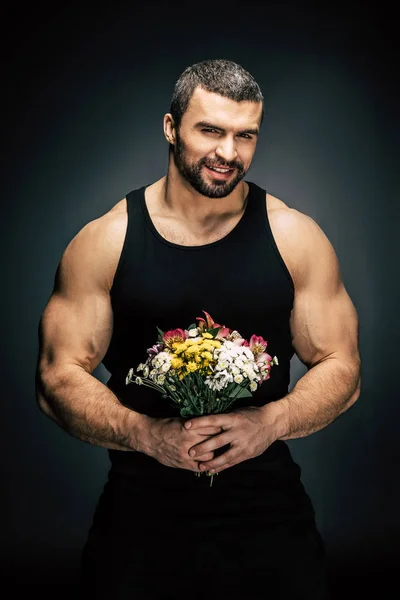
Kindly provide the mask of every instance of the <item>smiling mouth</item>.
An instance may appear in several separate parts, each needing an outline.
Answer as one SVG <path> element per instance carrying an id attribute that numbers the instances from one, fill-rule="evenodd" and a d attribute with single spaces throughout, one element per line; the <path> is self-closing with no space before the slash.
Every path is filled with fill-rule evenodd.
<path id="1" fill-rule="evenodd" d="M 224 174 L 231 172 L 233 170 L 232 168 L 224 167 L 215 167 L 207 165 L 206 165 L 208 169 L 209 169 L 216 172 Z"/>
<path id="2" fill-rule="evenodd" d="M 221 181 L 228 180 L 233 172 L 234 172 L 234 168 L 220 167 L 213 167 L 206 165 L 205 165 L 210 175 L 215 181 L 219 180 Z"/>

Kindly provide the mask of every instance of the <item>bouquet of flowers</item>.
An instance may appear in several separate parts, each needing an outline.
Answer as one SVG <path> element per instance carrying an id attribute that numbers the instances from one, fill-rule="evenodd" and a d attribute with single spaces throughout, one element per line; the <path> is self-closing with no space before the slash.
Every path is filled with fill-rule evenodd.
<path id="1" fill-rule="evenodd" d="M 158 391 L 178 409 L 181 416 L 187 418 L 226 412 L 237 399 L 251 396 L 261 384 L 270 378 L 271 366 L 279 364 L 276 356 L 272 357 L 266 352 L 267 342 L 260 336 L 252 335 L 249 341 L 244 339 L 237 330 L 232 330 L 215 322 L 207 312 L 203 311 L 205 318 L 197 317 L 198 323 L 190 325 L 187 329 L 175 329 L 164 332 L 158 328 L 158 342 L 147 350 L 147 360 L 137 366 L 136 373 L 132 367 L 126 376 L 126 384 L 133 383 L 145 385 Z M 211 486 L 213 474 L 206 472 L 211 478 Z M 202 472 L 196 472 L 195 476 L 200 476 Z"/>

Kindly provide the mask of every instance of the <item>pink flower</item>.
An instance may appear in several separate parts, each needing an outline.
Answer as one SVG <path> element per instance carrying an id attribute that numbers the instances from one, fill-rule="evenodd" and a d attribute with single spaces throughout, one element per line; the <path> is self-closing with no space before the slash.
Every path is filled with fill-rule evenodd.
<path id="1" fill-rule="evenodd" d="M 249 346 L 255 357 L 257 359 L 258 355 L 259 355 L 264 352 L 267 346 L 267 341 L 264 340 L 261 336 L 253 335 L 252 335 L 250 339 L 250 342 Z"/>
<path id="2" fill-rule="evenodd" d="M 159 353 L 164 347 L 164 345 L 160 343 L 158 343 L 147 349 L 147 352 L 150 357 L 153 357 Z"/>
<path id="3" fill-rule="evenodd" d="M 261 378 L 261 382 L 265 381 L 270 378 L 270 370 L 271 366 L 272 358 L 268 353 L 262 352 L 262 353 L 257 355 L 256 358 L 256 363 L 260 370 Z"/>
<path id="4" fill-rule="evenodd" d="M 176 342 L 181 343 L 182 343 L 186 340 L 188 336 L 184 330 L 177 328 L 179 329 L 170 330 L 164 333 L 162 340 L 166 346 L 172 349 L 172 344 Z"/>
<path id="5" fill-rule="evenodd" d="M 248 342 L 245 340 L 237 330 L 232 330 L 234 331 L 230 331 L 226 336 L 227 340 L 233 342 L 235 345 L 240 346 L 249 346 Z"/>
<path id="6" fill-rule="evenodd" d="M 221 328 L 216 337 L 216 339 L 220 339 L 227 336 L 230 332 L 229 328 L 214 322 L 213 318 L 205 311 L 203 310 L 204 315 L 205 313 L 206 319 L 199 317 L 195 318 L 199 322 L 198 326 L 201 333 L 205 332 L 211 329 L 217 328 Z"/>
<path id="7" fill-rule="evenodd" d="M 226 337 L 230 332 L 229 328 L 222 326 L 220 330 L 218 332 L 216 336 L 216 339 L 221 339 Z"/>

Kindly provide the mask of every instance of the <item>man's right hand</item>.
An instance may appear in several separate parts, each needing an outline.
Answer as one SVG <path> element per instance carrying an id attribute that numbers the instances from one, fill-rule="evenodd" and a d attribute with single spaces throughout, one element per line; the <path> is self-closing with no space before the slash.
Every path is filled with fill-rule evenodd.
<path id="1" fill-rule="evenodd" d="M 164 465 L 175 468 L 179 468 L 199 472 L 199 462 L 210 460 L 215 456 L 213 451 L 201 456 L 201 461 L 193 459 L 188 454 L 190 448 L 194 445 L 221 433 L 221 426 L 208 426 L 192 432 L 184 427 L 184 419 L 178 417 L 172 418 L 158 418 L 148 417 L 147 426 L 144 428 L 141 442 L 142 451 Z"/>

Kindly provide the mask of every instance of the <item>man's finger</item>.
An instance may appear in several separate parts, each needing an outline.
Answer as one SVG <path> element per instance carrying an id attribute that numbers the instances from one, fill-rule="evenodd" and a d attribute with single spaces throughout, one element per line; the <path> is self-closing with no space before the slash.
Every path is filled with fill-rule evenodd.
<path id="1" fill-rule="evenodd" d="M 221 414 L 214 415 L 208 415 L 200 417 L 192 418 L 184 424 L 185 428 L 193 430 L 203 427 L 208 426 L 219 426 L 223 427 L 228 422 L 227 415 Z"/>
<path id="2" fill-rule="evenodd" d="M 231 435 L 227 431 L 223 434 L 217 435 L 210 439 L 204 442 L 202 442 L 193 446 L 189 449 L 189 454 L 191 457 L 195 457 L 203 455 L 208 452 L 213 451 L 226 445 L 230 443 L 232 439 Z"/>
<path id="3" fill-rule="evenodd" d="M 219 472 L 239 462 L 238 457 L 240 453 L 236 448 L 231 448 L 225 453 L 209 461 L 199 463 L 199 470 L 204 471 L 209 471 L 214 470 L 214 472 Z"/>

